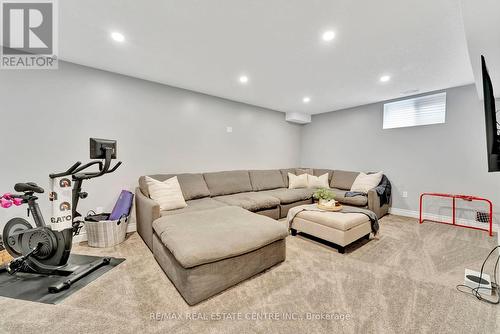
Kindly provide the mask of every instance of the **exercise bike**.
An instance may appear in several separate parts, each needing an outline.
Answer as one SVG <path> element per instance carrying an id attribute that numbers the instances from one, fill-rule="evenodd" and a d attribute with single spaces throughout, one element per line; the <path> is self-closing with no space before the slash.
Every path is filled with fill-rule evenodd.
<path id="1" fill-rule="evenodd" d="M 73 237 L 79 234 L 83 224 L 83 217 L 77 210 L 79 200 L 87 198 L 88 194 L 82 190 L 82 182 L 114 172 L 120 166 L 121 162 L 116 163 L 111 169 L 111 160 L 116 158 L 116 141 L 96 139 L 91 138 L 91 159 L 101 159 L 84 164 L 77 162 L 66 171 L 48 175 L 52 179 L 67 177 L 61 180 L 66 188 L 72 185 L 71 195 L 73 204 L 65 203 L 60 209 L 71 211 L 71 215 L 64 215 L 65 219 L 69 221 L 69 226 L 59 231 L 53 228 L 58 222 L 52 221 L 48 226 L 45 222 L 38 204 L 37 194 L 44 194 L 44 189 L 32 182 L 15 184 L 14 189 L 18 194 L 5 194 L 0 201 L 1 206 L 5 208 L 27 204 L 28 208 L 28 216 L 31 214 L 35 223 L 35 228 L 26 219 L 18 217 L 9 220 L 3 230 L 3 243 L 5 248 L 14 259 L 6 266 L 7 273 L 13 275 L 19 272 L 28 273 L 63 276 L 62 280 L 48 287 L 49 293 L 56 293 L 69 288 L 75 282 L 100 268 L 109 264 L 111 259 L 106 257 L 95 259 L 89 263 L 81 264 L 73 264 L 68 262 L 71 252 Z M 55 200 L 57 193 L 51 192 L 48 199 Z M 88 172 L 88 168 L 97 166 L 97 171 Z"/>

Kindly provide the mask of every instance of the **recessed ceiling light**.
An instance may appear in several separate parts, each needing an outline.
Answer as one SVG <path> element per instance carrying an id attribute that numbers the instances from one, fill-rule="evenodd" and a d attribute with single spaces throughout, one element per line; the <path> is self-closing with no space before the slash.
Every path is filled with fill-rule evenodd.
<path id="1" fill-rule="evenodd" d="M 327 30 L 329 31 L 325 31 L 322 35 L 322 39 L 327 42 L 333 40 L 335 37 L 335 32 L 330 30 Z"/>
<path id="2" fill-rule="evenodd" d="M 112 31 L 111 36 L 114 41 L 120 42 L 124 42 L 125 40 L 125 39 L 124 35 L 118 32 L 113 32 Z"/>
<path id="3" fill-rule="evenodd" d="M 311 100 L 311 98 L 307 96 L 302 99 L 303 103 L 309 103 Z"/>
<path id="4" fill-rule="evenodd" d="M 239 79 L 240 83 L 245 84 L 249 81 L 249 78 L 245 75 L 243 75 L 239 77 Z"/>
<path id="5" fill-rule="evenodd" d="M 387 82 L 392 78 L 388 75 L 385 75 L 381 76 L 379 80 L 381 81 L 379 82 Z"/>

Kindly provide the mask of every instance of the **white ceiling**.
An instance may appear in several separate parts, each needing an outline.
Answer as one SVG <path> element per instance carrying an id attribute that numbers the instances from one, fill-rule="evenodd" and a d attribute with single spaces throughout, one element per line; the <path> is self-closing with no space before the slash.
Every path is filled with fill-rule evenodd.
<path id="1" fill-rule="evenodd" d="M 60 58 L 68 61 L 281 111 L 305 112 L 315 114 L 404 96 L 402 92 L 419 89 L 419 93 L 472 83 L 473 76 L 467 50 L 459 0 L 349 0 L 158 0 L 59 0 L 60 16 Z M 336 38 L 329 44 L 321 40 L 321 33 L 329 28 L 336 32 Z M 113 31 L 123 32 L 127 42 L 119 44 L 111 40 L 109 35 Z M 248 85 L 239 84 L 238 77 L 245 73 L 250 79 Z M 386 83 L 379 83 L 379 77 L 385 74 L 391 75 L 392 79 Z M 311 97 L 311 102 L 306 105 L 301 100 L 306 95 Z"/>
<path id="2" fill-rule="evenodd" d="M 463 15 L 468 45 L 469 52 L 479 97 L 483 97 L 481 65 L 480 55 L 484 55 L 492 82 L 494 87 L 495 96 L 500 98 L 500 0 L 462 0 Z"/>

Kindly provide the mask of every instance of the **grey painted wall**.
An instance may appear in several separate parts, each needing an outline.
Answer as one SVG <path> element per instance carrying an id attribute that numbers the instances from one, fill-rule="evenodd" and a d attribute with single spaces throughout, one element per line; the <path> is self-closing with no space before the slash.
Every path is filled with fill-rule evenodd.
<path id="1" fill-rule="evenodd" d="M 500 206 L 500 173 L 487 173 L 483 110 L 473 85 L 447 90 L 447 124 L 386 130 L 382 129 L 383 102 L 375 104 L 313 116 L 313 122 L 302 127 L 285 122 L 283 113 L 277 112 L 68 63 L 61 63 L 59 71 L 2 71 L 0 78 L 0 98 L 2 110 L 0 156 L 4 159 L 0 167 L 0 193 L 12 191 L 13 183 L 23 181 L 34 181 L 48 188 L 47 173 L 64 169 L 75 160 L 88 160 L 88 137 L 117 138 L 119 145 L 119 157 L 125 163 L 116 173 L 84 184 L 90 195 L 81 205 L 82 213 L 100 206 L 110 210 L 121 188 L 133 190 L 139 176 L 146 173 L 262 168 L 277 168 L 297 165 L 370 171 L 384 170 L 394 184 L 394 208 L 418 210 L 418 194 L 424 191 L 452 192 L 474 194 L 490 198 Z M 23 208 L 0 209 L 0 226 L 9 217 L 25 213 Z M 42 196 L 41 204 L 47 214 L 48 201 Z M 234 127 L 232 133 L 226 133 L 226 126 Z M 408 199 L 401 196 L 403 191 L 408 191 Z"/>
<path id="2" fill-rule="evenodd" d="M 492 199 L 495 205 L 500 205 L 500 173 L 487 173 L 486 146 L 482 101 L 479 100 L 475 87 L 471 85 L 447 90 L 447 111 L 445 124 L 382 130 L 383 102 L 314 116 L 311 124 L 306 125 L 303 129 L 301 163 L 305 166 L 367 171 L 376 171 L 383 170 L 393 183 L 393 207 L 408 210 L 418 210 L 420 192 L 441 192 L 462 193 L 482 196 Z M 408 198 L 401 197 L 403 190 L 408 192 Z"/>
<path id="3" fill-rule="evenodd" d="M 25 181 L 34 181 L 48 188 L 48 173 L 64 170 L 77 160 L 86 161 L 89 155 L 88 137 L 114 138 L 118 140 L 118 154 L 124 165 L 115 173 L 84 184 L 89 193 L 89 198 L 81 203 L 81 212 L 101 206 L 110 210 L 121 189 L 134 189 L 139 176 L 148 173 L 187 171 L 206 171 L 236 169 L 280 168 L 299 165 L 300 159 L 300 126 L 285 122 L 285 114 L 205 95 L 67 63 L 61 63 L 58 71 L 0 71 L 0 96 L 1 110 L 0 133 L 2 137 L 0 175 L 0 193 L 13 191 L 13 183 Z M 0 209 L 0 226 L 10 216 L 25 214 L 25 208 Z M 48 202 L 43 195 L 41 205 L 47 214 Z M 232 133 L 225 132 L 228 125 L 234 129 Z"/>

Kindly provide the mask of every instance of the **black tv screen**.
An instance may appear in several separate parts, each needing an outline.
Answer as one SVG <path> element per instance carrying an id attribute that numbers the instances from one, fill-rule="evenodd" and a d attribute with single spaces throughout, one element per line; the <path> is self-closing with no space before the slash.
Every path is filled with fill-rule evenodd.
<path id="1" fill-rule="evenodd" d="M 489 75 L 484 56 L 481 56 L 484 99 L 485 118 L 486 126 L 487 145 L 488 163 L 488 172 L 495 172 L 500 171 L 500 139 L 499 128 L 496 115 L 495 98 L 491 79 Z"/>

